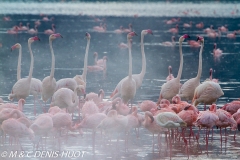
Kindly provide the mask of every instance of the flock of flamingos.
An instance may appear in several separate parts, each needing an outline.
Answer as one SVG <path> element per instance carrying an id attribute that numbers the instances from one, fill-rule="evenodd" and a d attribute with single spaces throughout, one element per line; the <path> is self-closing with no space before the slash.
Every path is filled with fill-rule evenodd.
<path id="1" fill-rule="evenodd" d="M 55 60 L 53 46 L 54 40 L 63 38 L 60 33 L 49 33 L 49 43 L 52 60 L 50 75 L 40 80 L 32 77 L 34 63 L 34 59 L 31 44 L 40 40 L 36 35 L 28 39 L 28 47 L 30 52 L 31 62 L 28 78 L 21 78 L 21 63 L 22 49 L 21 44 L 17 43 L 10 48 L 19 50 L 19 56 L 17 70 L 17 81 L 13 86 L 11 92 L 8 97 L 9 101 L 18 100 L 18 104 L 2 102 L 0 106 L 0 120 L 2 135 L 8 135 L 10 144 L 15 140 L 16 144 L 22 149 L 19 139 L 28 136 L 36 149 L 38 149 L 40 143 L 44 144 L 42 137 L 52 136 L 58 140 L 63 131 L 78 132 L 83 135 L 82 129 L 91 129 L 93 135 L 92 142 L 93 152 L 95 149 L 95 133 L 101 130 L 107 135 L 116 135 L 120 133 L 125 133 L 125 142 L 127 147 L 129 134 L 132 130 L 141 127 L 146 128 L 150 133 L 158 135 L 159 147 L 162 142 L 161 136 L 165 135 L 165 139 L 168 145 L 170 156 L 172 149 L 172 140 L 180 139 L 187 149 L 191 139 L 194 141 L 198 141 L 200 137 L 199 132 L 203 127 L 206 131 L 206 136 L 202 137 L 206 142 L 206 148 L 208 145 L 208 139 L 210 131 L 216 126 L 220 129 L 220 133 L 222 138 L 222 128 L 230 127 L 234 131 L 234 138 L 235 140 L 236 129 L 240 130 L 240 101 L 233 101 L 224 105 L 222 108 L 217 109 L 216 102 L 220 96 L 224 94 L 217 80 L 212 78 L 212 71 L 210 68 L 210 78 L 200 83 L 202 71 L 202 53 L 204 46 L 204 38 L 199 35 L 196 41 L 188 42 L 200 45 L 199 58 L 199 66 L 197 75 L 182 84 L 180 82 L 183 66 L 182 42 L 191 37 L 187 34 L 180 36 L 179 41 L 180 64 L 178 73 L 176 79 L 171 73 L 171 67 L 169 67 L 169 75 L 166 79 L 166 83 L 162 85 L 158 101 L 156 102 L 146 100 L 137 106 L 133 106 L 131 101 L 142 84 L 146 70 L 146 61 L 144 49 L 144 36 L 153 34 L 151 29 L 142 30 L 141 35 L 142 71 L 138 74 L 132 74 L 132 54 L 131 52 L 132 42 L 137 34 L 131 30 L 127 35 L 127 46 L 129 53 L 129 74 L 118 83 L 107 101 L 103 100 L 105 92 L 101 89 L 98 93 L 85 93 L 87 85 L 87 72 L 92 70 L 97 71 L 102 71 L 106 70 L 106 65 L 107 57 L 98 60 L 96 58 L 94 66 L 88 66 L 87 63 L 91 36 L 88 32 L 85 35 L 87 42 L 84 63 L 84 69 L 82 75 L 77 75 L 72 78 L 65 78 L 57 81 L 54 77 Z M 34 113 L 36 116 L 36 108 L 35 99 L 43 108 L 43 113 L 38 115 L 35 120 L 31 120 L 24 114 L 23 109 L 26 99 L 29 95 L 33 95 L 34 99 Z M 49 110 L 47 112 L 38 98 L 39 94 L 43 102 L 51 101 Z M 199 112 L 198 108 L 198 104 L 204 104 L 204 110 Z M 208 28 L 208 34 L 217 34 L 212 28 Z M 73 120 L 72 114 L 77 114 L 80 118 L 74 121 Z M 192 127 L 198 127 L 199 131 L 194 133 Z M 185 134 L 188 129 L 189 141 L 186 139 Z M 7 143 L 6 136 L 3 136 L 4 145 Z M 177 27 L 168 31 L 176 32 Z M 166 42 L 165 45 L 172 45 L 172 42 Z M 206 109 L 206 105 L 210 105 L 209 109 Z M 165 23 L 170 23 L 173 19 Z M 94 56 L 97 57 L 97 52 Z"/>

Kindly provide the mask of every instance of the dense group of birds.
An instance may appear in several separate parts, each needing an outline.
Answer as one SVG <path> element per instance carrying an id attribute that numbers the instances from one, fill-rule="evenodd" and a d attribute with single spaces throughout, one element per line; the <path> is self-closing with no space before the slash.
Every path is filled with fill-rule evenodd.
<path id="1" fill-rule="evenodd" d="M 171 73 L 172 68 L 169 65 L 169 74 L 161 88 L 158 101 L 154 102 L 150 100 L 146 100 L 136 106 L 131 103 L 142 84 L 146 70 L 146 61 L 144 47 L 144 36 L 153 34 L 151 29 L 142 30 L 141 35 L 142 71 L 138 74 L 132 74 L 132 42 L 137 34 L 132 29 L 131 23 L 128 29 L 124 30 L 122 26 L 113 32 L 117 34 L 127 33 L 127 44 L 120 44 L 119 47 L 128 48 L 129 54 L 129 74 L 118 83 L 110 96 L 110 100 L 104 100 L 104 90 L 100 88 L 99 93 L 85 93 L 87 85 L 87 72 L 92 71 L 106 71 L 106 66 L 107 58 L 105 55 L 102 60 L 97 58 L 98 54 L 94 52 L 95 60 L 95 66 L 88 66 L 87 62 L 91 36 L 88 32 L 85 35 L 87 42 L 82 75 L 61 79 L 57 81 L 54 77 L 55 63 L 53 41 L 64 37 L 59 33 L 55 33 L 55 25 L 52 23 L 52 30 L 46 30 L 44 33 L 49 35 L 49 43 L 52 60 L 50 75 L 40 80 L 32 77 L 34 63 L 34 59 L 31 44 L 40 40 L 36 35 L 28 39 L 28 46 L 31 58 L 30 68 L 28 77 L 24 78 L 21 77 L 21 63 L 22 49 L 21 44 L 17 43 L 10 48 L 19 50 L 19 56 L 17 70 L 17 79 L 8 97 L 9 101 L 18 100 L 18 104 L 1 102 L 0 107 L 0 121 L 2 133 L 8 135 L 10 139 L 15 138 L 18 143 L 20 138 L 28 136 L 34 144 L 34 148 L 38 149 L 41 137 L 53 135 L 56 138 L 60 138 L 60 133 L 64 130 L 83 134 L 82 129 L 91 129 L 93 136 L 93 151 L 95 148 L 95 133 L 100 130 L 104 131 L 106 135 L 111 134 L 125 133 L 125 138 L 128 142 L 128 135 L 134 128 L 145 127 L 151 134 L 166 135 L 171 153 L 171 137 L 174 135 L 181 138 L 187 148 L 189 142 L 185 137 L 185 132 L 188 128 L 190 133 L 189 139 L 199 141 L 199 134 L 193 132 L 192 127 L 206 128 L 206 147 L 208 144 L 209 131 L 215 126 L 220 129 L 230 127 L 234 131 L 240 128 L 240 101 L 236 100 L 226 104 L 221 108 L 217 108 L 216 103 L 219 97 L 223 96 L 224 94 L 217 80 L 212 78 L 212 69 L 210 69 L 210 78 L 200 83 L 202 71 L 202 54 L 204 46 L 204 37 L 198 36 L 196 41 L 188 41 L 189 45 L 196 47 L 200 47 L 199 56 L 199 64 L 197 76 L 190 79 L 182 84 L 180 83 L 183 66 L 182 42 L 191 36 L 184 34 L 179 39 L 180 66 L 176 79 Z M 44 111 L 31 121 L 23 112 L 23 107 L 26 99 L 29 95 L 33 95 L 34 99 L 34 115 L 36 115 L 36 100 Z M 41 22 L 36 20 L 35 25 L 35 29 L 29 29 L 29 22 L 26 27 L 21 24 L 6 32 L 10 34 L 17 34 L 21 31 L 25 31 L 31 34 L 37 34 L 37 29 Z M 216 31 L 211 27 L 204 30 L 209 37 L 216 37 L 221 35 L 221 32 L 227 32 L 226 28 L 223 26 Z M 106 31 L 106 24 L 101 25 L 93 28 L 95 31 L 102 32 Z M 162 44 L 168 46 L 175 46 L 175 36 L 172 36 L 172 42 L 163 42 Z M 215 45 L 213 54 L 217 56 L 221 56 L 221 50 Z M 180 20 L 174 18 L 165 22 L 167 24 L 175 24 Z M 174 34 L 178 32 L 178 24 L 176 27 L 168 30 Z M 198 107 L 200 103 L 205 105 L 204 111 L 199 111 Z M 45 110 L 47 103 L 50 99 L 49 111 Z M 236 32 L 230 34 L 226 37 L 233 38 L 236 34 Z M 196 25 L 197 28 L 203 28 L 203 22 Z M 184 27 L 192 27 L 192 22 L 189 24 L 184 24 Z M 78 118 L 74 120 L 72 114 L 77 114 Z M 206 105 L 210 105 L 209 110 L 206 109 Z M 45 102 L 45 107 L 41 102 Z"/>

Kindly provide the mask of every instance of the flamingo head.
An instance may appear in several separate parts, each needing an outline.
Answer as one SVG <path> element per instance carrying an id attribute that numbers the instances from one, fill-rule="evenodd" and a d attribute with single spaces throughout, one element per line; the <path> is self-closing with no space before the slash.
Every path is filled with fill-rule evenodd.
<path id="1" fill-rule="evenodd" d="M 214 69 L 210 68 L 210 72 L 209 73 L 211 77 L 213 71 L 213 70 Z"/>
<path id="2" fill-rule="evenodd" d="M 55 28 L 56 28 L 55 24 L 52 24 L 52 27 Z"/>
<path id="3" fill-rule="evenodd" d="M 148 34 L 152 34 L 153 36 L 153 34 L 152 30 L 148 29 L 147 30 L 143 30 L 142 32 L 144 35 Z"/>
<path id="4" fill-rule="evenodd" d="M 104 93 L 103 89 L 100 89 L 98 95 L 99 98 L 101 95 L 104 95 Z"/>
<path id="5" fill-rule="evenodd" d="M 87 32 L 86 31 L 85 38 L 87 38 L 89 40 L 91 37 L 89 33 Z"/>
<path id="6" fill-rule="evenodd" d="M 17 43 L 11 47 L 11 51 L 12 51 L 17 48 L 21 48 L 21 44 Z"/>
<path id="7" fill-rule="evenodd" d="M 104 56 L 103 59 L 104 60 L 108 61 L 108 57 L 106 56 Z"/>
<path id="8" fill-rule="evenodd" d="M 200 36 L 198 36 L 197 39 L 198 42 L 199 40 L 202 44 L 204 42 L 204 38 Z"/>
<path id="9" fill-rule="evenodd" d="M 30 38 L 29 37 L 28 42 L 31 43 L 35 41 L 40 41 L 40 39 L 36 36 Z"/>
<path id="10" fill-rule="evenodd" d="M 181 100 L 180 96 L 177 95 L 172 98 L 172 103 L 174 104 L 178 104 Z"/>
<path id="11" fill-rule="evenodd" d="M 51 34 L 49 38 L 51 40 L 53 40 L 57 38 L 61 38 L 59 37 L 63 38 L 61 34 L 59 33 L 55 33 L 57 34 Z"/>
<path id="12" fill-rule="evenodd" d="M 138 35 L 134 32 L 130 32 L 129 34 L 128 32 L 127 38 L 130 39 L 134 36 L 136 36 Z"/>
<path id="13" fill-rule="evenodd" d="M 185 34 L 179 38 L 179 42 L 183 42 L 186 38 L 190 38 L 191 37 L 187 34 Z"/>
<path id="14" fill-rule="evenodd" d="M 172 72 L 172 67 L 170 65 L 168 68 L 169 70 L 170 75 Z"/>
<path id="15" fill-rule="evenodd" d="M 214 49 L 216 49 L 217 48 L 217 44 L 215 42 L 214 44 Z"/>
<path id="16" fill-rule="evenodd" d="M 211 111 L 216 112 L 217 107 L 216 104 L 212 104 L 209 109 Z"/>
<path id="17" fill-rule="evenodd" d="M 94 57 L 98 56 L 98 53 L 96 52 L 94 52 Z"/>

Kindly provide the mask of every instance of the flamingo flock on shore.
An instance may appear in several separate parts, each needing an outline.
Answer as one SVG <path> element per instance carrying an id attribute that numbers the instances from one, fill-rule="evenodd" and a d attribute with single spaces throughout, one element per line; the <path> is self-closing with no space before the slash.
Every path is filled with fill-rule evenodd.
<path id="1" fill-rule="evenodd" d="M 132 105 L 132 101 L 143 82 L 147 67 L 144 46 L 144 36 L 153 35 L 152 29 L 141 30 L 141 43 L 142 69 L 139 74 L 132 74 L 132 47 L 134 39 L 138 34 L 132 30 L 132 24 L 129 24 L 129 29 L 124 30 L 122 27 L 114 32 L 119 34 L 123 32 L 127 32 L 127 47 L 129 55 L 129 66 L 128 75 L 122 78 L 113 90 L 109 100 L 104 101 L 104 92 L 102 88 L 98 93 L 86 93 L 87 83 L 87 72 L 96 71 L 106 71 L 107 55 L 98 60 L 98 52 L 94 53 L 95 58 L 93 67 L 87 64 L 91 35 L 87 32 L 85 35 L 87 42 L 82 75 L 77 75 L 73 77 L 64 78 L 57 81 L 54 77 L 55 65 L 55 57 L 52 43 L 56 39 L 65 38 L 59 33 L 55 33 L 55 25 L 52 23 L 52 30 L 47 30 L 43 33 L 49 34 L 49 43 L 51 56 L 52 58 L 50 75 L 40 80 L 32 77 L 34 66 L 34 55 L 31 48 L 31 44 L 41 40 L 36 36 L 28 38 L 28 44 L 31 60 L 28 78 L 21 78 L 21 67 L 22 47 L 20 43 L 13 45 L 11 49 L 19 49 L 19 56 L 17 70 L 17 80 L 9 94 L 8 99 L 12 101 L 17 100 L 19 105 L 14 105 L 14 103 L 0 103 L 0 114 L 1 130 L 11 138 L 15 138 L 21 149 L 22 149 L 19 139 L 26 136 L 29 137 L 34 146 L 38 150 L 43 137 L 50 136 L 54 132 L 53 137 L 58 139 L 60 146 L 61 130 L 65 130 L 82 134 L 82 129 L 92 129 L 92 142 L 93 152 L 95 152 L 95 136 L 97 131 L 101 130 L 107 135 L 117 135 L 120 133 L 125 133 L 125 144 L 127 149 L 128 137 L 129 132 L 142 126 L 148 130 L 153 136 L 157 133 L 159 146 L 162 142 L 161 136 L 166 135 L 166 141 L 170 150 L 170 158 L 172 150 L 172 140 L 175 141 L 179 137 L 185 146 L 188 154 L 188 141 L 184 135 L 188 128 L 190 133 L 189 138 L 198 141 L 199 135 L 194 133 L 192 127 L 199 127 L 199 133 L 202 128 L 206 128 L 206 148 L 208 144 L 209 131 L 215 126 L 220 128 L 220 133 L 222 138 L 221 128 L 231 127 L 231 131 L 240 130 L 240 101 L 238 100 L 226 104 L 221 108 L 217 109 L 217 99 L 225 94 L 217 80 L 212 79 L 212 69 L 210 69 L 210 78 L 200 83 L 202 72 L 202 54 L 204 46 L 204 37 L 198 36 L 196 41 L 200 46 L 198 72 L 196 76 L 188 80 L 182 84 L 180 82 L 184 63 L 182 47 L 182 43 L 191 37 L 187 34 L 182 35 L 179 39 L 179 50 L 180 62 L 177 77 L 172 76 L 172 67 L 169 65 L 169 74 L 161 88 L 158 101 L 154 102 L 149 100 L 144 101 L 137 106 Z M 36 115 L 36 107 L 35 100 L 38 100 L 40 105 L 45 113 L 39 114 L 33 122 L 23 113 L 23 108 L 26 98 L 30 95 L 34 95 L 34 114 Z M 221 52 L 214 43 L 213 54 L 220 56 Z M 106 25 L 95 27 L 95 29 L 100 32 L 106 31 Z M 165 43 L 166 46 L 175 46 L 175 36 L 172 36 L 172 42 Z M 210 34 L 214 34 L 212 26 L 204 31 Z M 177 34 L 178 32 L 178 24 L 176 27 L 168 31 Z M 200 103 L 204 104 L 204 112 L 198 109 Z M 180 18 L 173 21 L 168 21 L 165 23 L 170 24 L 178 22 Z M 79 113 L 77 121 L 72 118 L 75 113 Z M 18 32 L 20 29 L 15 26 L 12 31 Z M 191 21 L 190 25 L 186 24 L 184 26 L 188 28 L 193 26 Z M 38 98 L 40 95 L 45 107 L 41 103 Z M 201 23 L 196 26 L 203 29 L 203 24 Z M 225 32 L 223 28 L 219 28 L 219 32 Z M 45 108 L 49 106 L 49 110 L 45 112 Z M 29 25 L 24 29 L 29 31 Z M 50 100 L 50 106 L 45 103 Z M 210 105 L 208 111 L 206 105 Z"/>

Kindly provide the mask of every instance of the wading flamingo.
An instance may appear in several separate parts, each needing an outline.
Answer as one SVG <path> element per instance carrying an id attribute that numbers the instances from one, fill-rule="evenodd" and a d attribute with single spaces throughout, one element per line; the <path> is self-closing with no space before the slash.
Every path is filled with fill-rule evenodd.
<path id="1" fill-rule="evenodd" d="M 55 26 L 56 25 L 52 24 L 52 29 L 48 29 L 44 31 L 44 34 L 46 34 L 50 35 L 55 33 Z"/>
<path id="2" fill-rule="evenodd" d="M 199 63 L 197 76 L 194 78 L 192 78 L 186 81 L 181 87 L 179 91 L 179 94 L 178 94 L 182 99 L 186 99 L 188 101 L 193 99 L 195 89 L 199 84 L 200 86 L 200 80 L 202 72 L 202 53 L 204 45 L 204 39 L 203 37 L 199 37 L 198 36 L 197 41 L 200 41 L 201 45 L 201 46 L 199 54 Z"/>
<path id="3" fill-rule="evenodd" d="M 136 89 L 137 89 L 142 85 L 142 81 L 146 72 L 146 59 L 144 49 L 144 36 L 148 34 L 153 34 L 151 30 L 149 29 L 147 30 L 142 30 L 141 35 L 141 46 L 142 62 L 142 69 L 140 73 L 138 74 L 133 74 L 132 77 L 135 81 L 136 83 Z M 124 78 L 117 84 L 117 85 L 110 97 L 112 98 L 110 99 L 115 99 L 116 97 L 121 96 L 121 86 L 123 81 L 128 78 L 128 76 Z"/>
<path id="4" fill-rule="evenodd" d="M 54 93 L 56 89 L 56 81 L 54 77 L 55 63 L 55 58 L 53 49 L 52 45 L 52 41 L 56 39 L 56 38 L 60 38 L 60 37 L 62 38 L 61 34 L 57 33 L 58 34 L 53 34 L 49 36 L 49 43 L 52 59 L 51 65 L 51 69 L 50 76 L 45 77 L 42 81 L 42 99 L 45 103 L 51 98 Z"/>
<path id="5" fill-rule="evenodd" d="M 180 87 L 180 81 L 182 73 L 183 63 L 182 47 L 182 43 L 185 39 L 190 37 L 190 36 L 186 34 L 182 36 L 179 39 L 179 43 L 180 59 L 180 64 L 178 73 L 177 77 L 167 82 L 162 85 L 159 98 L 157 103 L 159 104 L 161 100 L 161 99 L 165 99 L 170 100 L 177 94 L 178 94 Z"/>
<path id="6" fill-rule="evenodd" d="M 29 96 L 30 92 L 31 81 L 32 77 L 34 61 L 33 55 L 31 47 L 32 42 L 37 41 L 37 40 L 40 41 L 40 39 L 36 36 L 28 39 L 28 45 L 30 53 L 31 58 L 31 62 L 30 66 L 29 75 L 27 78 L 23 78 L 17 81 L 14 85 L 12 89 L 12 92 L 9 94 L 8 99 L 12 101 L 12 100 L 16 98 L 18 100 L 22 98 L 23 99 L 24 99 Z"/>
<path id="7" fill-rule="evenodd" d="M 171 39 L 173 41 L 169 42 L 171 41 L 162 42 L 162 45 L 167 46 L 175 46 L 176 45 L 175 40 L 175 36 L 172 36 Z"/>

